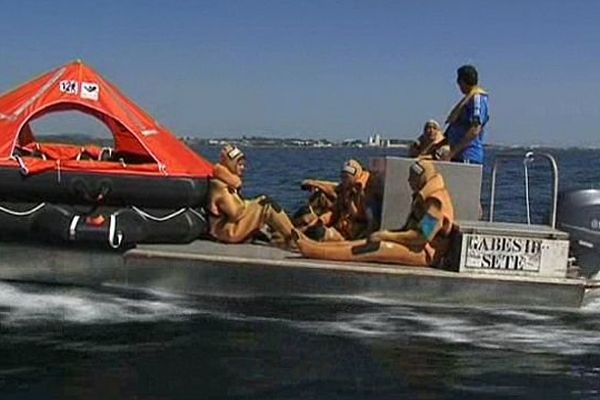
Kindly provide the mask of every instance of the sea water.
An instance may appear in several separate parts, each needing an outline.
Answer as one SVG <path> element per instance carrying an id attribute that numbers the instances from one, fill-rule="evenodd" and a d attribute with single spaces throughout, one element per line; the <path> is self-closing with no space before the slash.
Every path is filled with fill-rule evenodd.
<path id="1" fill-rule="evenodd" d="M 533 310 L 522 307 L 507 309 L 420 305 L 378 301 L 364 297 L 332 297 L 328 295 L 290 298 L 218 297 L 183 296 L 146 290 L 103 289 L 0 283 L 0 399 L 219 399 L 410 399 L 571 398 L 600 398 L 600 302 L 591 302 L 579 310 Z M 402 149 L 269 149 L 247 148 L 249 164 L 245 195 L 270 194 L 290 211 L 302 203 L 304 193 L 298 188 L 303 177 L 336 179 L 342 162 L 352 156 L 366 163 L 370 157 L 383 154 L 401 155 Z M 592 187 L 600 182 L 600 169 L 597 165 L 598 151 L 553 151 L 559 161 L 562 189 Z M 504 165 L 498 172 L 497 220 L 523 221 L 525 214 L 521 162 Z M 550 171 L 542 163 L 531 172 L 532 217 L 542 224 L 548 217 L 551 190 Z M 219 149 L 209 147 L 201 152 L 214 161 Z M 489 182 L 484 181 L 484 207 L 488 202 Z"/>

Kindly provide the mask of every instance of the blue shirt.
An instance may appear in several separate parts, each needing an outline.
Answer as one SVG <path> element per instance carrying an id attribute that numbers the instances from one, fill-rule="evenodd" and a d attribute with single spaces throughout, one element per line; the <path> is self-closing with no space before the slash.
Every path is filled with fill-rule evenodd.
<path id="1" fill-rule="evenodd" d="M 485 133 L 485 126 L 489 119 L 488 108 L 488 98 L 487 94 L 475 94 L 469 101 L 464 108 L 459 118 L 454 123 L 450 124 L 446 132 L 448 140 L 451 146 L 457 145 L 462 140 L 469 129 L 474 125 L 481 125 L 481 130 L 478 136 L 467 145 L 460 154 L 455 155 L 454 160 L 478 164 L 483 164 L 484 158 L 483 140 Z"/>

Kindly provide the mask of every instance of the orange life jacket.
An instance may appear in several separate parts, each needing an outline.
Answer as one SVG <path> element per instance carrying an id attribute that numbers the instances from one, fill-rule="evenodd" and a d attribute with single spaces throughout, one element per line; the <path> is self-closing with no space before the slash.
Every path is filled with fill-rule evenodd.
<path id="1" fill-rule="evenodd" d="M 250 204 L 243 200 L 239 193 L 242 183 L 241 178 L 231 172 L 224 166 L 220 164 L 216 164 L 213 171 L 213 177 L 210 184 L 210 192 L 208 206 L 209 218 L 209 232 L 214 238 L 224 242 L 242 242 L 252 235 L 260 227 L 261 217 L 261 211 L 258 204 Z M 226 197 L 232 203 L 238 206 L 235 218 L 224 214 L 217 204 L 217 200 Z"/>
<path id="2" fill-rule="evenodd" d="M 339 190 L 332 222 L 332 226 L 338 230 L 346 240 L 350 240 L 357 239 L 366 228 L 368 222 L 366 213 L 367 211 L 367 189 L 371 175 L 368 171 L 362 171 L 362 173 L 357 177 L 353 187 Z"/>
<path id="3" fill-rule="evenodd" d="M 438 148 L 437 144 L 441 143 L 445 138 L 441 132 L 438 132 L 434 140 L 430 141 L 425 135 L 421 135 L 418 139 L 418 143 L 414 149 L 415 157 L 420 156 L 433 156 Z"/>
<path id="4" fill-rule="evenodd" d="M 448 249 L 449 243 L 449 236 L 452 231 L 454 222 L 454 211 L 451 198 L 445 186 L 442 176 L 437 174 L 430 179 L 420 191 L 413 196 L 413 201 L 411 207 L 411 212 L 407 220 L 404 230 L 419 230 L 419 223 L 427 212 L 426 204 L 434 198 L 440 206 L 442 219 L 440 229 L 434 238 L 425 245 L 425 249 L 431 261 L 430 262 L 435 264 L 445 253 Z"/>

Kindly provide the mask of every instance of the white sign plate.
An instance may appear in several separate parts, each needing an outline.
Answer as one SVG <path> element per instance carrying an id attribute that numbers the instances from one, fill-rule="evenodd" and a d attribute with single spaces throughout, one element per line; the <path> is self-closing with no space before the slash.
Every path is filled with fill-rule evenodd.
<path id="1" fill-rule="evenodd" d="M 462 245 L 460 271 L 481 274 L 500 274 L 562 277 L 566 275 L 568 256 L 568 240 L 552 240 L 519 236 L 510 236 L 475 234 L 463 234 L 462 239 Z"/>
<path id="2" fill-rule="evenodd" d="M 466 256 L 464 264 L 465 268 L 491 269 L 500 270 L 512 270 L 538 272 L 541 264 L 541 260 L 542 240 L 517 237 L 494 236 L 482 235 L 473 235 L 465 238 L 467 241 L 466 246 Z"/>

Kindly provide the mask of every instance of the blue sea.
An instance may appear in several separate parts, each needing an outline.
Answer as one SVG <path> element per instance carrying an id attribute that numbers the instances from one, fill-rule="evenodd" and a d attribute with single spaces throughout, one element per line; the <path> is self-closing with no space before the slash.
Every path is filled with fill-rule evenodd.
<path id="1" fill-rule="evenodd" d="M 388 303 L 361 297 L 260 298 L 194 297 L 145 290 L 93 289 L 80 287 L 0 283 L 0 399 L 462 399 L 544 398 L 553 399 L 600 399 L 600 302 L 591 302 L 579 310 L 551 310 L 474 308 Z M 306 177 L 336 179 L 343 160 L 353 157 L 367 164 L 371 156 L 402 155 L 403 149 L 333 148 L 318 149 L 246 148 L 249 165 L 244 193 L 248 196 L 268 193 L 291 212 L 306 198 L 298 185 Z M 558 159 L 562 190 L 600 185 L 599 150 L 535 150 L 540 152 L 549 151 Z M 525 221 L 523 165 L 520 159 L 502 164 L 498 171 L 496 220 Z M 551 172 L 542 161 L 533 165 L 530 172 L 533 222 L 546 223 L 551 201 Z M 488 152 L 482 195 L 485 212 L 489 203 L 489 171 L 496 154 L 525 153 L 524 149 Z M 218 148 L 199 149 L 208 159 L 216 160 Z"/>

